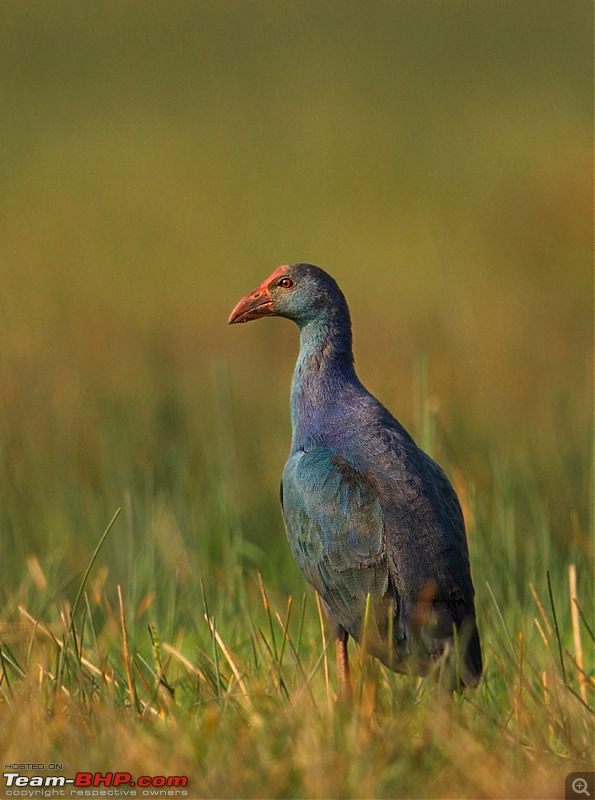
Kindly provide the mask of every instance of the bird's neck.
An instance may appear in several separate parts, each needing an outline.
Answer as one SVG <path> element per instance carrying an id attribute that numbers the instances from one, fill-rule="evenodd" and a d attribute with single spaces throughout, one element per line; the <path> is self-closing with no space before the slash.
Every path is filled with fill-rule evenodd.
<path id="1" fill-rule="evenodd" d="M 316 438 L 321 429 L 329 420 L 340 401 L 359 382 L 355 373 L 352 346 L 351 326 L 349 314 L 346 308 L 342 314 L 326 313 L 301 325 L 300 350 L 294 373 L 291 392 L 291 414 L 293 433 L 292 450 L 300 449 Z"/>

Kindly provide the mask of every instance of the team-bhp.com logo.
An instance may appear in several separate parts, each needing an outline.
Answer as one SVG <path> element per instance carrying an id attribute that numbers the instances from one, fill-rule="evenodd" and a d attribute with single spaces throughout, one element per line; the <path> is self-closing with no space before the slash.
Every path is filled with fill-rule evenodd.
<path id="1" fill-rule="evenodd" d="M 135 778 L 128 772 L 77 772 L 74 777 L 68 778 L 63 775 L 25 775 L 18 772 L 3 772 L 6 797 L 93 797 L 188 797 L 187 788 L 188 780 L 186 776 L 149 776 L 143 775 Z"/>

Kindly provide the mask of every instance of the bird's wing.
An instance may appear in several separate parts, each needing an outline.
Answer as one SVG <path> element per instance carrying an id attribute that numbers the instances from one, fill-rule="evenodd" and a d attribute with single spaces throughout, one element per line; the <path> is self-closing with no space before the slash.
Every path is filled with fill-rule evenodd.
<path id="1" fill-rule="evenodd" d="M 365 610 L 367 596 L 383 599 L 388 589 L 388 573 L 383 516 L 379 491 L 373 476 L 359 469 L 355 459 L 350 459 L 327 447 L 317 446 L 306 452 L 300 451 L 291 455 L 284 471 L 282 486 L 282 503 L 284 520 L 292 553 L 301 571 L 322 597 L 331 612 L 332 620 L 357 638 Z"/>
<path id="2" fill-rule="evenodd" d="M 430 577 L 443 590 L 456 590 L 463 596 L 472 598 L 473 592 L 469 572 L 469 561 L 464 523 L 459 501 L 448 479 L 440 467 L 422 451 L 416 447 L 415 451 L 400 452 L 394 463 L 398 465 L 398 469 L 383 471 L 384 503 L 387 527 L 387 548 L 395 547 L 395 567 L 412 591 L 419 592 Z"/>
<path id="3" fill-rule="evenodd" d="M 465 682 L 470 683 L 481 671 L 481 661 L 474 614 L 474 595 L 463 516 L 456 493 L 442 469 L 409 439 L 405 440 L 387 432 L 385 440 L 388 444 L 388 452 L 376 454 L 383 495 L 387 556 L 391 583 L 399 600 L 399 628 L 409 635 L 415 630 L 420 631 L 426 650 L 432 655 L 442 652 L 445 642 L 453 639 L 453 625 L 457 629 L 465 655 L 463 667 Z"/>

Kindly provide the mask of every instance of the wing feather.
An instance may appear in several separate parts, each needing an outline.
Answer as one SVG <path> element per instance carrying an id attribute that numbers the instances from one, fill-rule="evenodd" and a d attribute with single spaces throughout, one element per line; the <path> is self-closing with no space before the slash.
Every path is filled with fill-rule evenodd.
<path id="1" fill-rule="evenodd" d="M 307 452 L 301 451 L 292 455 L 288 461 L 283 475 L 283 516 L 292 553 L 302 573 L 318 592 L 332 612 L 334 622 L 345 628 L 354 638 L 358 638 L 368 595 L 374 598 L 384 598 L 389 587 L 383 516 L 378 487 L 371 476 L 358 470 L 356 463 L 326 447 L 318 446 Z"/>

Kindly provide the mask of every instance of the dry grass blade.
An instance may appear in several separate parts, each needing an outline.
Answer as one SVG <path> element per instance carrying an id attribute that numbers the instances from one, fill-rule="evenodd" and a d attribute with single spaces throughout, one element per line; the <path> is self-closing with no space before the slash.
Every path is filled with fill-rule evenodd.
<path id="1" fill-rule="evenodd" d="M 130 652 L 122 596 L 121 587 L 119 584 L 117 588 L 119 607 L 120 622 L 122 635 L 123 657 L 127 681 L 128 691 L 131 705 L 136 706 L 138 711 L 138 700 L 136 693 L 132 674 Z"/>
<path id="2" fill-rule="evenodd" d="M 322 641 L 322 654 L 324 666 L 324 673 L 326 690 L 327 702 L 330 708 L 332 705 L 332 699 L 330 687 L 329 672 L 326 637 L 324 619 L 320 597 L 316 591 L 315 595 L 319 621 Z"/>
<path id="3" fill-rule="evenodd" d="M 591 642 L 595 644 L 595 634 L 586 618 L 584 613 L 581 607 L 576 599 L 575 599 L 574 603 L 577 609 L 578 613 L 589 636 L 591 640 Z"/>
<path id="4" fill-rule="evenodd" d="M 162 645 L 163 649 L 170 654 L 177 660 L 191 673 L 197 676 L 202 682 L 209 683 L 208 678 L 200 668 L 167 642 L 163 642 Z"/>
<path id="5" fill-rule="evenodd" d="M 215 627 L 214 621 L 205 615 L 205 618 L 214 637 L 229 664 L 242 693 L 242 695 L 248 706 L 252 705 L 249 693 L 240 671 L 237 666 L 230 652 Z"/>
<path id="6" fill-rule="evenodd" d="M 276 616 L 284 635 L 283 634 L 282 644 L 279 657 L 279 664 L 281 665 L 283 661 L 283 657 L 286 643 L 290 640 L 288 630 L 293 601 L 293 597 L 289 595 L 287 603 L 287 610 L 285 622 L 283 622 L 278 612 L 276 612 Z"/>
<path id="7" fill-rule="evenodd" d="M 6 669 L 6 665 L 3 650 L 1 643 L 0 644 L 0 666 L 1 670 L 0 679 L 0 687 L 2 687 L 2 692 L 4 697 L 8 697 L 5 691 L 5 687 L 9 696 L 11 693 L 11 688 L 10 681 Z"/>
<path id="8" fill-rule="evenodd" d="M 215 625 L 210 616 L 206 593 L 204 582 L 202 578 L 200 580 L 200 584 L 205 616 L 208 624 L 211 636 L 211 643 L 213 651 L 213 662 L 215 669 L 218 696 L 223 697 L 223 689 L 220 670 L 218 653 L 214 631 Z"/>
<path id="9" fill-rule="evenodd" d="M 580 679 L 582 679 L 584 682 L 585 689 L 588 688 L 595 691 L 595 678 L 587 674 L 583 668 L 578 663 L 575 657 L 566 649 L 566 654 L 569 659 L 573 665 L 576 669 Z M 586 697 L 585 700 L 586 703 Z"/>
<path id="10" fill-rule="evenodd" d="M 586 677 L 583 664 L 583 653 L 579 612 L 578 608 L 576 567 L 575 564 L 569 564 L 568 573 L 571 613 L 573 635 L 575 654 L 574 659 L 578 668 L 579 682 L 579 689 L 582 700 L 585 704 L 588 702 L 586 681 Z"/>
<path id="11" fill-rule="evenodd" d="M 529 581 L 529 587 L 531 592 L 539 611 L 549 636 L 553 636 L 553 629 L 548 618 L 547 617 L 543 606 L 532 581 Z"/>
<path id="12" fill-rule="evenodd" d="M 263 579 L 260 571 L 257 571 L 258 580 L 262 598 L 263 606 L 266 613 L 269 625 L 269 630 L 275 659 L 279 662 L 279 656 L 277 648 L 271 612 L 269 601 Z"/>

